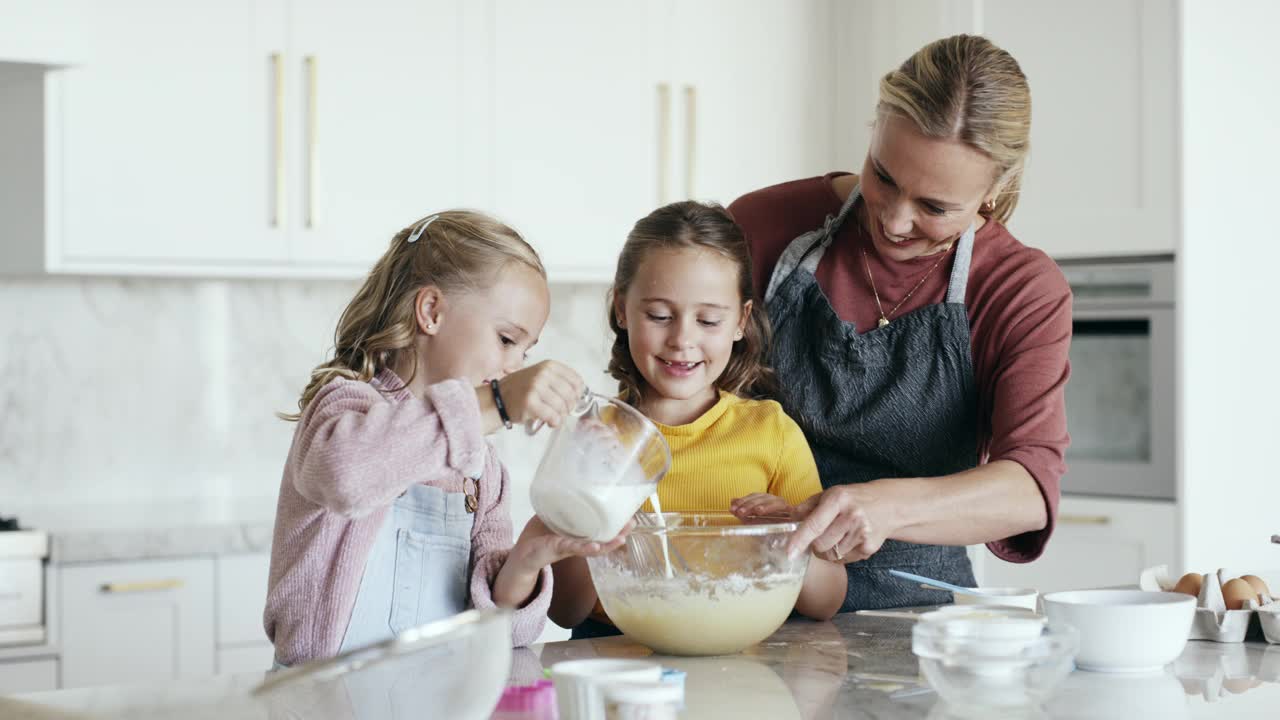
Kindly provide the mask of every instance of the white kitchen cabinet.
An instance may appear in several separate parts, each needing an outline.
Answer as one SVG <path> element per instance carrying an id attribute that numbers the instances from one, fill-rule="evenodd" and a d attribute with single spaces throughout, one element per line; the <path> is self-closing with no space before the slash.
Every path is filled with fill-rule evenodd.
<path id="1" fill-rule="evenodd" d="M 569 0 L 548 3 L 496 0 L 492 19 L 494 63 L 493 210 L 516 229 L 539 251 L 553 278 L 565 280 L 611 280 L 617 253 L 635 221 L 672 196 L 666 185 L 663 163 L 671 163 L 673 86 L 665 75 L 667 28 L 664 24 L 666 5 L 652 0 L 624 3 Z"/>
<path id="2" fill-rule="evenodd" d="M 462 126 L 474 112 L 461 104 L 466 52 L 471 50 L 460 32 L 463 5 L 457 0 L 380 0 L 376 2 L 293 3 L 290 14 L 289 73 L 301 90 L 291 138 L 297 176 L 290 193 L 296 200 L 296 215 L 290 223 L 292 257 L 303 264 L 345 265 L 365 272 L 385 250 L 394 234 L 428 213 L 461 205 L 479 205 L 478 198 L 465 196 L 460 180 L 463 164 L 472 161 L 462 141 Z"/>
<path id="3" fill-rule="evenodd" d="M 49 165 L 61 177 L 49 196 L 57 222 L 50 269 L 70 271 L 178 266 L 195 263 L 284 262 L 286 249 L 273 202 L 275 138 L 272 117 L 289 110 L 274 97 L 284 36 L 282 2 L 166 2 L 162 0 L 133 0 L 128 3 L 86 3 L 80 10 L 92 29 L 84 64 L 48 75 L 51 141 L 61 162 Z"/>
<path id="4" fill-rule="evenodd" d="M 431 210 L 464 204 L 483 205 L 483 195 L 463 193 L 465 184 L 462 99 L 475 83 L 462 73 L 462 55 L 485 53 L 464 33 L 460 1 L 379 0 L 359 5 L 278 0 L 229 2 L 134 0 L 125 4 L 75 3 L 69 14 L 84 27 L 83 62 L 63 70 L 0 64 L 0 233 L 0 272 L 236 276 L 362 276 L 384 250 L 395 232 Z"/>
<path id="5" fill-rule="evenodd" d="M 674 65 L 668 69 L 673 85 L 679 88 L 675 126 L 679 128 L 675 166 L 680 170 L 676 196 L 727 203 L 750 191 L 788 180 L 820 174 L 832 170 L 836 67 L 833 52 L 832 3 L 827 0 L 761 0 L 745 5 L 734 0 L 701 0 L 675 3 L 672 26 Z"/>
<path id="6" fill-rule="evenodd" d="M 929 41 L 960 32 L 983 34 L 1011 53 L 1027 75 L 1033 100 L 1032 145 L 1018 206 L 1009 226 L 1017 238 L 1056 257 L 1117 256 L 1174 252 L 1177 242 L 1177 56 L 1175 4 L 1172 0 L 1088 0 L 1073 3 L 1023 2 L 1019 0 L 908 0 L 843 4 L 838 14 L 841 97 L 836 126 L 848 135 L 836 139 L 840 161 L 855 172 L 863 166 L 880 78 Z"/>
<path id="7" fill-rule="evenodd" d="M 215 560 L 217 589 L 217 642 L 220 647 L 269 644 L 263 626 L 263 617 L 269 574 L 269 556 L 265 553 L 220 555 Z"/>
<path id="8" fill-rule="evenodd" d="M 1056 528 L 1043 555 L 1035 561 L 1025 564 L 1006 563 L 986 552 L 975 568 L 980 585 L 996 587 L 1033 587 L 1041 592 L 1137 584 L 1142 569 L 1165 563 L 1175 570 L 1179 567 L 1178 548 L 1178 519 L 1175 503 L 1064 496 L 1061 501 Z"/>
<path id="9" fill-rule="evenodd" d="M 58 690 L 58 661 L 53 658 L 40 658 L 31 660 L 0 662 L 0 695 Z"/>
<path id="10" fill-rule="evenodd" d="M 60 619 L 62 688 L 107 684 L 156 681 L 213 674 L 215 661 L 214 626 L 214 562 L 209 557 L 179 560 L 70 565 L 60 568 Z"/>
<path id="11" fill-rule="evenodd" d="M 579 0 L 551 3 L 497 2 L 494 15 L 494 209 L 539 248 L 554 280 L 611 280 L 619 250 L 634 222 L 661 204 L 685 198 L 730 202 L 743 193 L 764 186 L 826 171 L 831 165 L 835 95 L 830 2 L 769 0 L 745 7 L 730 1 L 602 3 Z"/>
<path id="12" fill-rule="evenodd" d="M 1170 253 L 1177 248 L 1177 75 L 1175 4 L 1172 0 L 1090 0 L 1070 3 L 1028 3 L 1017 0 L 984 0 L 984 33 L 1015 56 L 1030 82 L 1033 100 L 1032 149 L 1018 209 L 1009 225 L 1018 238 L 1057 257 Z"/>
<path id="13" fill-rule="evenodd" d="M 83 18 L 77 11 L 80 6 L 92 0 L 0 0 L 0 62 L 26 63 L 57 66 L 74 64 L 83 61 L 85 33 L 87 29 Z"/>

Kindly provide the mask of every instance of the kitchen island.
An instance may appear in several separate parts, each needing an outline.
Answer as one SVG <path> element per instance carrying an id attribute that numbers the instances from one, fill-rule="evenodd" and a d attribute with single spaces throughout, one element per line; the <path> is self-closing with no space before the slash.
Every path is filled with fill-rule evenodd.
<path id="1" fill-rule="evenodd" d="M 523 684 L 542 677 L 542 669 L 562 660 L 596 657 L 647 658 L 686 672 L 686 719 L 798 718 L 964 718 L 945 706 L 918 676 L 918 665 L 910 649 L 912 620 L 850 614 L 823 624 L 795 618 L 767 640 L 739 655 L 709 658 L 654 657 L 648 649 L 622 638 L 558 642 L 515 651 L 510 681 Z M 1073 672 L 1045 706 L 1021 713 L 999 712 L 985 717 L 1070 718 L 1090 719 L 1280 718 L 1280 647 L 1258 642 L 1227 644 L 1192 641 L 1177 662 L 1158 675 L 1134 676 Z M 397 701 L 318 690 L 306 707 L 267 706 L 250 698 L 247 692 L 263 678 L 259 673 L 179 681 L 155 686 L 87 688 L 0 698 L 0 719 L 45 720 L 56 718 L 146 717 L 259 719 L 292 718 L 433 718 L 431 696 L 413 697 L 412 683 L 399 682 L 387 692 Z M 343 700 L 319 702 L 321 697 Z"/>

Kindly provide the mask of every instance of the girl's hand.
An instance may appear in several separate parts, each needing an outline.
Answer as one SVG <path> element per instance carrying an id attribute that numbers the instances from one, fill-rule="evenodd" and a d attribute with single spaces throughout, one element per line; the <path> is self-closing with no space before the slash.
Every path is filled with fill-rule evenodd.
<path id="1" fill-rule="evenodd" d="M 546 360 L 510 374 L 499 382 L 499 391 L 507 408 L 512 423 L 519 424 L 540 421 L 552 427 L 557 427 L 561 421 L 577 404 L 585 389 L 585 382 L 574 370 L 558 362 Z"/>
<path id="2" fill-rule="evenodd" d="M 550 529 L 535 515 L 528 523 L 511 551 L 508 562 L 519 562 L 521 566 L 536 572 L 543 567 L 570 557 L 591 557 L 606 554 L 622 546 L 627 535 L 633 527 L 633 521 L 629 521 L 617 537 L 604 543 L 561 536 Z"/>
<path id="3" fill-rule="evenodd" d="M 535 515 L 525 527 L 495 579 L 492 594 L 495 604 L 512 608 L 523 607 L 535 591 L 542 568 L 569 557 L 587 557 L 605 554 L 621 546 L 632 527 L 631 521 L 617 537 L 605 543 L 569 538 L 554 533 Z"/>
<path id="4" fill-rule="evenodd" d="M 790 520 L 794 518 L 794 507 L 780 497 L 766 493 L 754 493 L 743 498 L 731 500 L 730 511 L 737 517 L 744 522 L 767 520 L 776 521 L 780 519 Z"/>

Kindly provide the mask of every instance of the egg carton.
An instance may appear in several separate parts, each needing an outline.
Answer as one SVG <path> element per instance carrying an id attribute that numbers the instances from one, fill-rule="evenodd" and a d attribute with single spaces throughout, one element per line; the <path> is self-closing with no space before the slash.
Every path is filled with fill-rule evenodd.
<path id="1" fill-rule="evenodd" d="M 1225 643 L 1221 644 L 1205 644 L 1199 647 L 1192 645 L 1174 661 L 1174 672 L 1188 695 L 1201 695 L 1206 702 L 1214 702 L 1228 694 L 1238 694 L 1265 683 L 1280 682 L 1280 646 L 1268 646 L 1261 648 L 1242 643 Z"/>
<path id="2" fill-rule="evenodd" d="M 1280 601 L 1264 593 L 1259 599 L 1247 600 L 1243 609 L 1227 610 L 1221 586 L 1233 576 L 1220 569 L 1215 573 L 1204 574 L 1195 612 L 1188 636 L 1189 640 L 1205 640 L 1228 643 L 1245 641 L 1250 635 L 1266 635 L 1267 627 L 1271 627 L 1271 635 L 1266 636 L 1269 642 L 1280 643 Z M 1142 590 L 1172 592 L 1179 578 L 1172 575 L 1165 564 L 1143 570 L 1138 584 Z M 1261 631 L 1255 630 L 1259 625 L 1253 621 L 1255 617 L 1264 617 Z"/>

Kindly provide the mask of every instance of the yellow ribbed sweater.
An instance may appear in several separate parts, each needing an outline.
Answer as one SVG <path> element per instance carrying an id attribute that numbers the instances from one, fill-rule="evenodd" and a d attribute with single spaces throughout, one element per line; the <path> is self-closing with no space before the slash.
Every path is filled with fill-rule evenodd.
<path id="1" fill-rule="evenodd" d="M 775 401 L 746 399 L 721 391 L 718 403 L 690 424 L 671 426 L 656 423 L 670 446 L 672 457 L 672 468 L 659 483 L 658 492 L 663 512 L 728 511 L 731 500 L 759 492 L 772 493 L 795 505 L 822 490 L 814 458 L 801 429 Z M 645 511 L 653 511 L 646 501 Z"/>

